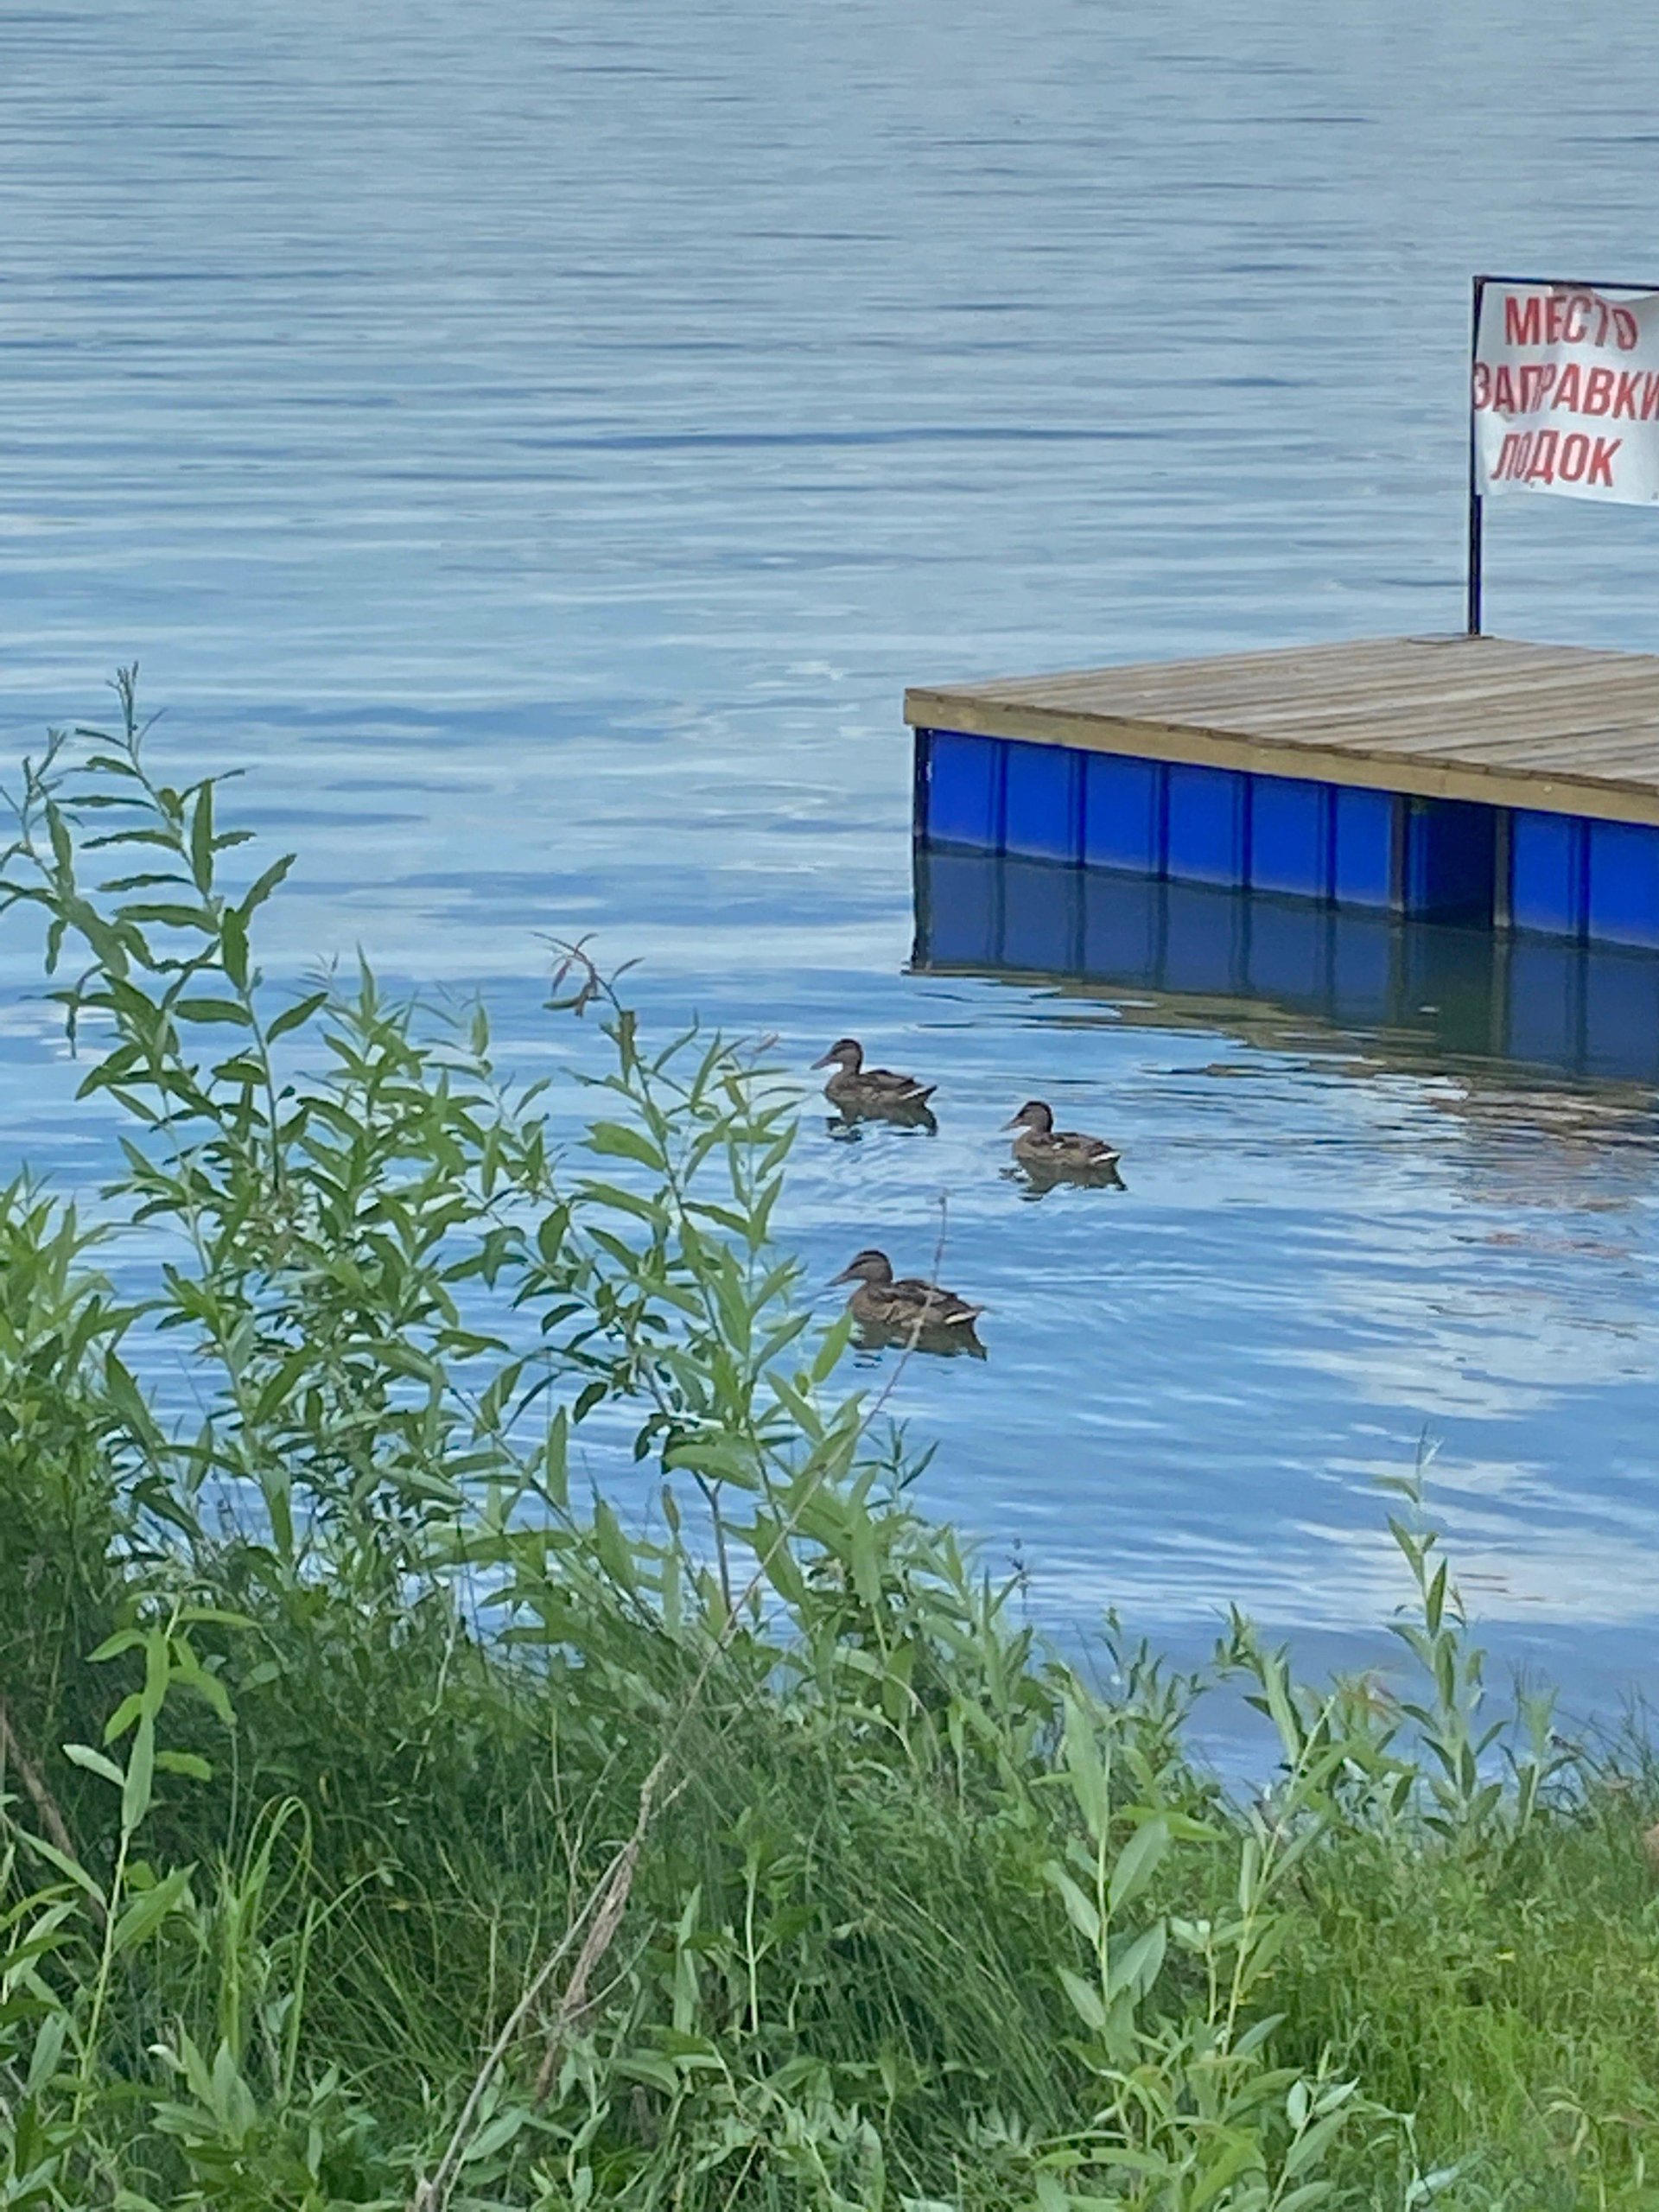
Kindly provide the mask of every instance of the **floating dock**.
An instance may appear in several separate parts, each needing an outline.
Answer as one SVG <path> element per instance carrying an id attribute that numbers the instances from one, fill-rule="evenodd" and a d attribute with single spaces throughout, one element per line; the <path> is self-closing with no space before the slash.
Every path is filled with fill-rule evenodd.
<path id="1" fill-rule="evenodd" d="M 923 844 L 1119 871 L 1144 879 L 1273 893 L 1332 906 L 1626 946 L 1659 949 L 1659 657 L 1459 635 L 1380 640 L 907 690 L 904 715 L 916 734 L 915 832 Z"/>

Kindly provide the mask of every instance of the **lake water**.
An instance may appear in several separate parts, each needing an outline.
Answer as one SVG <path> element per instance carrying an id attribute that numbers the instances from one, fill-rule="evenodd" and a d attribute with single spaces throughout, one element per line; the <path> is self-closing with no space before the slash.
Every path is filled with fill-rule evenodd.
<path id="1" fill-rule="evenodd" d="M 1576 10 L 1215 0 L 1135 11 L 1074 0 L 785 5 L 762 0 L 255 5 L 142 4 L 0 10 L 0 736 L 8 756 L 101 706 L 106 674 L 135 656 L 181 766 L 246 765 L 248 817 L 303 856 L 267 948 L 279 969 L 360 943 L 390 976 L 485 988 L 525 1067 L 554 1053 L 537 931 L 595 930 L 648 1012 L 772 1029 L 802 1066 L 842 1031 L 940 1084 L 938 1135 L 804 1134 L 787 1227 L 825 1276 L 868 1241 L 925 1266 L 948 1200 L 947 1281 L 988 1303 L 986 1362 L 912 1363 L 893 1403 L 940 1447 L 923 1495 L 1027 1567 L 1035 1616 L 1067 1630 L 1116 1602 L 1135 1625 L 1190 1649 L 1234 1599 L 1324 1659 L 1370 1657 L 1398 1589 L 1374 1483 L 1432 1450 L 1434 1503 L 1499 1649 L 1545 1665 L 1583 1709 L 1643 1679 L 1659 1612 L 1659 1489 L 1655 1470 L 1659 1134 L 1648 1088 L 1615 1075 L 1529 1069 L 1407 1009 L 1296 1023 L 1217 992 L 1182 1001 L 1149 983 L 913 973 L 905 683 L 1458 626 L 1468 276 L 1475 268 L 1659 282 L 1649 228 L 1659 18 L 1600 0 Z M 1511 634 L 1651 648 L 1659 537 L 1645 513 L 1516 499 L 1491 513 L 1488 620 Z M 0 1075 L 5 1151 L 74 1183 L 95 1179 L 108 1128 L 63 1110 L 71 1080 L 19 938 L 5 940 Z M 998 1122 L 1033 1092 L 1124 1146 L 1126 1191 L 1025 1201 L 1005 1177 Z"/>

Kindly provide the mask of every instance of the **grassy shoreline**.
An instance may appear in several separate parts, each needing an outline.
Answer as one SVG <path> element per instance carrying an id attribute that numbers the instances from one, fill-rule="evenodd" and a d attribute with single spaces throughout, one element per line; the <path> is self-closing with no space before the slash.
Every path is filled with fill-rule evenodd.
<path id="1" fill-rule="evenodd" d="M 650 1039 L 579 947 L 564 954 L 550 1005 L 590 1027 L 587 1137 L 557 1157 L 538 1093 L 503 1084 L 481 1010 L 464 1024 L 383 997 L 369 974 L 293 998 L 261 982 L 257 918 L 286 867 L 251 864 L 211 780 L 176 791 L 151 779 L 129 679 L 116 728 L 57 740 L 26 774 L 0 897 L 38 908 L 66 1015 L 129 1135 L 100 1234 L 23 1184 L 0 1209 L 0 2204 L 72 2208 L 869 2208 L 1300 2212 L 1309 2207 L 1649 2207 L 1659 2110 L 1659 1890 L 1645 1848 L 1659 1777 L 1639 1740 L 1594 1758 L 1555 1739 L 1544 1700 L 1494 1701 L 1452 1578 L 1409 1485 L 1392 1528 L 1417 1597 L 1397 1624 L 1414 1689 L 1303 1682 L 1238 1619 L 1200 1678 L 1121 1650 L 1110 1694 L 1040 1647 L 954 1535 L 914 1511 L 903 1444 L 843 1378 L 844 1329 L 813 1325 L 770 1230 L 794 1128 L 789 1093 L 760 1058 L 718 1037 Z M 572 1430 L 601 1408 L 629 1415 L 663 1513 L 644 1534 L 568 1483 Z M 1261 1796 L 1228 1790 L 1191 1750 L 1194 1709 L 1214 1683 L 1244 1688 L 1274 1729 L 1280 1767 Z M 168 1243 L 143 1296 L 119 1299 L 98 1271 L 99 1243 L 127 1220 Z M 175 1349 L 198 1411 L 163 1420 L 124 1347 L 140 1326 Z"/>

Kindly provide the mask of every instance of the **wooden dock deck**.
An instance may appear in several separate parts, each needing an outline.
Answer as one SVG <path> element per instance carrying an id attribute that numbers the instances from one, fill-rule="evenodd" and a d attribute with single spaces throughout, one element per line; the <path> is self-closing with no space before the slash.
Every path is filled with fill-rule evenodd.
<path id="1" fill-rule="evenodd" d="M 1448 798 L 1659 824 L 1659 656 L 1458 636 L 1386 639 L 906 690 L 904 718 L 910 724 Z"/>
<path id="2" fill-rule="evenodd" d="M 918 736 L 917 832 L 924 840 L 1430 915 L 1644 945 L 1659 944 L 1659 656 L 1460 636 L 1392 639 L 906 690 L 904 715 Z"/>

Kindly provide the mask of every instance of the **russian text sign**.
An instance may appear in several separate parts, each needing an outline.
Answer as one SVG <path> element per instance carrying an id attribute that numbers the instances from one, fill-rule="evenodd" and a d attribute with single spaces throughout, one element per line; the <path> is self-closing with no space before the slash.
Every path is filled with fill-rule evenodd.
<path id="1" fill-rule="evenodd" d="M 1549 285 L 1508 285 L 1489 281 L 1482 290 L 1472 381 L 1479 486 L 1485 493 L 1529 491 L 1630 503 L 1659 502 L 1659 293 L 1611 299 L 1592 291 Z"/>

